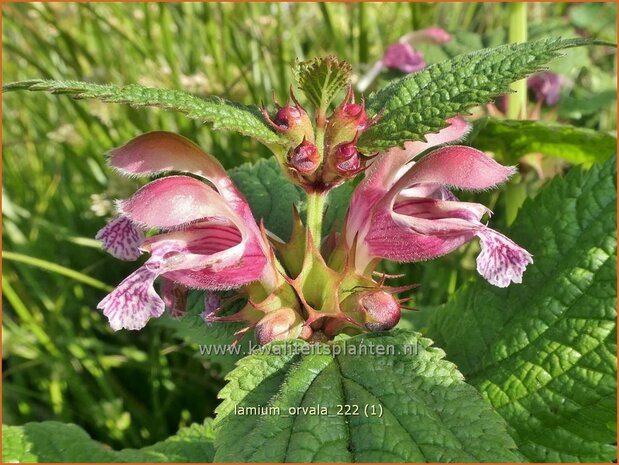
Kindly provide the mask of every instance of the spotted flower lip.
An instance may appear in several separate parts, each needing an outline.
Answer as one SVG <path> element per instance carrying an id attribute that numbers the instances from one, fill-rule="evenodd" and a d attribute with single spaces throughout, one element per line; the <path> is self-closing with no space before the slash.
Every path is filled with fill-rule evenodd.
<path id="1" fill-rule="evenodd" d="M 159 317 L 164 311 L 164 301 L 153 289 L 154 280 L 160 277 L 170 282 L 165 286 L 177 285 L 186 288 L 218 290 L 236 288 L 255 281 L 261 281 L 266 287 L 273 286 L 277 279 L 275 271 L 269 260 L 268 246 L 250 211 L 249 205 L 227 175 L 219 162 L 183 137 L 168 132 L 154 132 L 140 136 L 110 153 L 110 164 L 122 173 L 131 176 L 147 176 L 167 172 L 188 172 L 203 178 L 206 182 L 184 175 L 167 176 L 151 182 L 143 187 L 132 197 L 117 204 L 120 215 L 97 235 L 103 242 L 104 248 L 114 255 L 132 259 L 138 258 L 137 250 L 150 253 L 149 259 L 97 305 L 109 319 L 113 329 L 141 329 L 151 317 Z M 154 228 L 160 233 L 144 240 L 141 230 Z"/>
<path id="2" fill-rule="evenodd" d="M 514 173 L 514 169 L 500 165 L 483 153 L 473 148 L 455 145 L 438 148 L 419 161 L 411 162 L 420 153 L 434 146 L 456 141 L 465 135 L 469 128 L 468 124 L 460 118 L 453 118 L 446 129 L 426 137 L 427 142 L 408 142 L 403 149 L 395 148 L 379 155 L 353 194 L 345 229 L 346 240 L 350 247 L 355 247 L 355 264 L 359 272 L 366 272 L 377 257 L 402 262 L 414 262 L 432 259 L 447 254 L 476 237 L 480 239 L 482 249 L 477 259 L 477 271 L 492 284 L 504 288 L 512 282 L 521 283 L 523 271 L 532 261 L 532 256 L 505 236 L 482 223 L 483 216 L 492 212 L 481 204 L 459 201 L 449 189 L 482 190 L 494 187 L 504 182 Z"/>

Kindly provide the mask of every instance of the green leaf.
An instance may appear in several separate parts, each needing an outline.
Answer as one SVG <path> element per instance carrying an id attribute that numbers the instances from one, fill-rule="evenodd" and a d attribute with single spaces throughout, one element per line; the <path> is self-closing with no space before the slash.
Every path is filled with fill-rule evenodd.
<path id="1" fill-rule="evenodd" d="M 511 164 L 517 163 L 520 157 L 532 153 L 538 153 L 563 159 L 574 164 L 581 164 L 588 166 L 596 162 L 604 162 L 616 153 L 616 138 L 608 134 L 590 129 L 538 121 L 508 120 L 499 120 L 491 118 L 482 118 L 474 123 L 474 128 L 468 143 L 479 149 L 494 152 L 504 163 Z"/>
<path id="2" fill-rule="evenodd" d="M 134 84 L 122 87 L 113 85 L 102 85 L 76 81 L 60 80 L 27 80 L 8 84 L 3 86 L 3 92 L 18 90 L 47 91 L 56 94 L 66 94 L 78 99 L 95 99 L 111 103 L 124 103 L 136 107 L 152 106 L 183 113 L 190 118 L 213 124 L 213 129 L 235 131 L 258 140 L 266 145 L 283 143 L 279 137 L 268 125 L 257 107 L 253 106 L 246 106 L 217 97 L 200 98 L 183 91 L 149 88 Z"/>
<path id="3" fill-rule="evenodd" d="M 430 341 L 412 333 L 395 331 L 391 333 L 376 333 L 338 341 L 330 345 L 320 344 L 314 345 L 298 340 L 271 343 L 263 348 L 264 353 L 256 353 L 242 360 L 237 368 L 228 376 L 229 384 L 220 392 L 223 402 L 218 408 L 215 422 L 216 444 L 215 461 L 292 462 L 383 462 L 518 461 L 521 457 L 513 451 L 514 445 L 501 420 L 480 397 L 474 388 L 466 384 L 454 365 L 444 360 L 442 351 L 432 347 Z M 263 415 L 253 413 L 251 407 L 270 409 Z M 379 356 L 377 350 L 390 351 Z"/>
<path id="4" fill-rule="evenodd" d="M 612 157 L 603 167 L 595 166 L 588 171 L 575 167 L 565 179 L 555 178 L 535 199 L 526 201 L 508 236 L 533 253 L 535 261 L 525 272 L 523 283 L 502 290 L 479 280 L 459 291 L 450 302 L 436 312 L 431 320 L 428 335 L 446 350 L 449 359 L 457 364 L 469 382 L 478 387 L 509 424 L 511 433 L 521 452 L 534 462 L 612 461 L 616 456 L 616 434 L 613 428 L 616 416 L 616 159 Z"/>
<path id="5" fill-rule="evenodd" d="M 214 446 L 213 444 L 214 436 L 211 419 L 206 419 L 203 424 L 193 424 L 188 427 L 181 428 L 176 434 L 156 444 L 139 449 L 125 449 L 119 452 L 120 461 L 134 463 L 138 462 L 147 463 L 172 462 L 176 463 L 183 462 L 199 463 L 212 462 L 214 455 Z"/>
<path id="6" fill-rule="evenodd" d="M 249 202 L 253 215 L 258 222 L 263 221 L 267 229 L 284 240 L 288 240 L 292 229 L 293 219 L 293 206 L 299 207 L 305 199 L 305 195 L 302 189 L 294 184 L 284 175 L 275 158 L 271 158 L 267 160 L 260 160 L 254 164 L 248 163 L 229 171 L 230 176 Z"/>
<path id="7" fill-rule="evenodd" d="M 38 423 L 28 423 L 22 426 L 2 426 L 2 457 L 4 463 L 15 462 L 37 463 L 42 462 L 64 463 L 79 462 L 91 463 L 96 462 L 118 463 L 131 462 L 210 462 L 213 458 L 213 442 L 212 421 L 208 418 L 202 425 L 196 424 L 180 429 L 177 434 L 163 441 L 141 449 L 125 449 L 121 451 L 115 451 L 101 443 L 93 440 L 83 429 L 76 425 L 50 421 Z"/>
<path id="8" fill-rule="evenodd" d="M 605 109 L 616 106 L 617 96 L 617 92 L 615 88 L 594 93 L 592 92 L 585 92 L 581 90 L 580 95 L 562 97 L 559 102 L 558 113 L 561 118 L 568 118 L 579 119 L 585 116 L 599 113 Z"/>
<path id="9" fill-rule="evenodd" d="M 344 61 L 340 61 L 337 57 L 330 55 L 328 56 L 297 63 L 296 72 L 295 72 L 298 85 L 305 95 L 310 103 L 317 108 L 324 114 L 332 100 L 336 97 L 338 93 L 346 88 L 350 83 L 352 68 L 350 64 Z"/>
<path id="10" fill-rule="evenodd" d="M 594 43 L 584 39 L 545 39 L 525 43 L 506 45 L 458 56 L 450 60 L 434 64 L 421 71 L 393 82 L 367 99 L 367 108 L 370 115 L 383 114 L 378 122 L 362 134 L 359 143 L 360 149 L 367 154 L 400 145 L 409 140 L 424 140 L 424 135 L 436 132 L 446 126 L 445 120 L 456 115 L 466 113 L 471 107 L 489 102 L 493 97 L 509 92 L 509 84 L 540 70 L 551 59 L 558 56 L 561 49 Z"/>

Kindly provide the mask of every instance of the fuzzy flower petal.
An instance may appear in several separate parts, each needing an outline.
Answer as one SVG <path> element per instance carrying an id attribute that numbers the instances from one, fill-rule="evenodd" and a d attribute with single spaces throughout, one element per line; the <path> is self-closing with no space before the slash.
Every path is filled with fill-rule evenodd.
<path id="1" fill-rule="evenodd" d="M 230 289 L 261 279 L 268 261 L 256 239 L 244 240 L 240 231 L 233 225 L 217 222 L 195 224 L 186 230 L 162 234 L 147 239 L 142 247 L 151 253 L 151 257 L 144 265 L 122 282 L 119 286 L 100 302 L 98 306 L 110 320 L 113 329 L 141 329 L 151 317 L 160 316 L 165 306 L 164 301 L 156 293 L 153 287 L 154 280 L 160 276 L 179 286 L 190 288 L 215 289 Z"/>
<path id="2" fill-rule="evenodd" d="M 169 262 L 165 271 L 165 277 L 190 288 L 218 290 L 235 288 L 252 282 L 261 278 L 267 265 L 267 259 L 256 237 L 245 235 L 233 225 L 218 223 L 200 223 L 187 230 L 152 237 L 145 245 L 153 255 L 165 255 Z"/>
<path id="3" fill-rule="evenodd" d="M 165 228 L 163 229 L 177 228 L 210 217 L 222 216 L 226 217 L 232 214 L 231 210 L 221 196 L 213 189 L 204 183 L 188 176 L 170 176 L 153 181 L 139 190 L 129 199 L 119 203 L 118 208 L 121 213 L 136 223 L 148 227 Z"/>
<path id="4" fill-rule="evenodd" d="M 143 328 L 151 317 L 158 317 L 163 314 L 165 306 L 163 301 L 156 293 L 153 286 L 154 281 L 158 275 L 158 264 L 152 263 L 140 268 L 129 276 L 111 293 L 100 302 L 97 307 L 102 310 L 104 315 L 108 317 L 110 325 L 115 332 L 121 329 L 138 330 Z"/>
<path id="5" fill-rule="evenodd" d="M 126 261 L 133 261 L 138 259 L 141 254 L 139 247 L 144 239 L 144 235 L 141 229 L 137 227 L 126 217 L 121 215 L 102 228 L 97 234 L 95 239 L 101 241 L 104 249 L 114 257 Z"/>
<path id="6" fill-rule="evenodd" d="M 392 188 L 392 195 L 397 195 L 401 190 L 414 184 L 429 183 L 438 184 L 468 190 L 480 190 L 493 187 L 506 181 L 515 172 L 514 168 L 501 165 L 479 150 L 464 146 L 449 146 L 436 150 L 415 164 L 398 181 Z"/>
<path id="7" fill-rule="evenodd" d="M 179 135 L 169 132 L 157 131 L 140 135 L 123 146 L 110 151 L 109 165 L 128 176 L 150 176 L 171 171 L 192 173 L 204 178 L 213 184 L 225 200 L 236 204 L 242 197 L 217 159 L 203 151 L 191 141 Z"/>
<path id="8" fill-rule="evenodd" d="M 478 236 L 483 244 L 478 260 L 478 271 L 494 285 L 505 287 L 511 282 L 520 282 L 525 268 L 532 260 L 530 254 L 499 233 L 490 229 L 480 221 L 491 213 L 485 206 L 476 203 L 460 202 L 449 190 L 449 186 L 473 191 L 489 188 L 506 181 L 513 172 L 512 168 L 503 166 L 476 149 L 462 146 L 447 146 L 434 151 L 417 162 L 413 162 L 405 169 L 397 164 L 412 154 L 396 153 L 396 160 L 388 158 L 389 152 L 380 155 L 366 177 L 354 192 L 347 220 L 345 233 L 348 245 L 355 246 L 355 266 L 360 274 L 371 271 L 377 258 L 384 258 L 401 262 L 414 262 L 431 259 L 447 254 Z"/>
<path id="9" fill-rule="evenodd" d="M 347 218 L 346 235 L 347 242 L 351 245 L 354 238 L 367 218 L 370 211 L 402 175 L 406 173 L 407 164 L 419 154 L 432 147 L 456 141 L 465 136 L 470 129 L 470 124 L 461 118 L 452 118 L 447 121 L 449 125 L 437 133 L 425 135 L 426 142 L 406 142 L 403 150 L 396 147 L 378 155 L 367 171 L 365 179 L 358 185 L 353 194 Z"/>
<path id="10" fill-rule="evenodd" d="M 486 228 L 479 231 L 476 235 L 480 238 L 481 248 L 481 252 L 477 258 L 477 271 L 489 282 L 494 285 L 503 288 L 509 286 L 510 282 L 518 283 L 522 283 L 522 277 L 526 267 L 533 262 L 532 255 L 505 236 L 489 228 Z"/>

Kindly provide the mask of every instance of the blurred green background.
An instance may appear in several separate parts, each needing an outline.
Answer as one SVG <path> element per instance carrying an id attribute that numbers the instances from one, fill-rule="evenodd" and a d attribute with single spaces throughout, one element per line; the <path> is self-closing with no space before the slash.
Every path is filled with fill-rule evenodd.
<path id="1" fill-rule="evenodd" d="M 186 135 L 230 167 L 268 156 L 267 149 L 241 136 L 215 132 L 179 115 L 154 109 L 132 109 L 119 105 L 75 101 L 65 97 L 22 92 L 3 95 L 3 210 L 3 423 L 12 424 L 51 419 L 80 424 L 94 437 L 116 447 L 139 447 L 167 437 L 181 426 L 212 416 L 223 381 L 221 366 L 195 356 L 195 347 L 177 339 L 165 326 L 152 321 L 143 332 L 112 332 L 96 307 L 99 300 L 135 267 L 106 255 L 92 238 L 112 214 L 112 200 L 130 195 L 138 183 L 120 178 L 106 168 L 104 152 L 150 130 L 170 130 Z M 459 53 L 505 42 L 510 5 L 497 3 L 404 4 L 268 3 L 237 4 L 3 3 L 3 83 L 30 78 L 71 79 L 185 89 L 199 95 L 218 95 L 245 103 L 270 102 L 272 92 L 284 101 L 291 81 L 293 61 L 331 53 L 351 62 L 356 76 L 363 74 L 382 54 L 385 48 L 409 31 L 439 25 L 455 36 L 448 46 L 423 48 L 428 63 Z M 616 62 L 613 51 L 601 47 L 576 49 L 551 67 L 566 78 L 559 106 L 543 110 L 542 117 L 607 131 L 616 127 Z M 533 3 L 528 5 L 529 37 L 585 35 L 615 41 L 615 3 Z M 391 271 L 404 271 L 422 287 L 416 293 L 417 305 L 435 305 L 445 300 L 473 271 L 473 250 L 466 249 L 425 266 L 392 267 Z M 491 193 L 483 199 L 497 210 L 494 225 L 505 223 L 500 193 Z M 533 176 L 518 178 L 532 194 L 544 180 Z"/>

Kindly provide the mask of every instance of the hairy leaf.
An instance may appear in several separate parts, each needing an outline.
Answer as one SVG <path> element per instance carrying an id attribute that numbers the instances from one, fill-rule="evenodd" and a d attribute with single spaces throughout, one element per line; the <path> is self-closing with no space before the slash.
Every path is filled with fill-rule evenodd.
<path id="1" fill-rule="evenodd" d="M 459 291 L 448 304 L 436 311 L 431 321 L 429 333 L 459 367 L 469 382 L 477 386 L 509 424 L 511 433 L 522 453 L 535 462 L 611 461 L 615 458 L 616 378 L 616 160 L 615 156 L 602 167 L 596 165 L 589 172 L 577 167 L 564 179 L 555 179 L 536 198 L 525 203 L 509 235 L 534 255 L 535 263 L 527 269 L 522 284 L 500 289 L 487 284 L 481 279 Z"/>
<path id="2" fill-rule="evenodd" d="M 442 360 L 444 353 L 430 346 L 431 342 L 412 333 L 396 331 L 391 333 L 375 334 L 340 340 L 332 345 L 312 345 L 300 340 L 270 343 L 264 350 L 244 359 L 228 377 L 229 383 L 219 394 L 224 400 L 218 409 L 215 423 L 216 441 L 215 461 L 290 462 L 435 462 L 518 461 L 521 457 L 513 451 L 514 445 L 501 420 L 480 397 L 476 390 L 465 383 L 453 364 Z M 382 348 L 390 353 L 367 352 L 369 346 Z M 251 408 L 271 409 L 256 413 Z"/>
<path id="3" fill-rule="evenodd" d="M 509 84 L 539 70 L 563 49 L 593 43 L 584 39 L 543 39 L 526 43 L 505 45 L 461 55 L 450 60 L 434 64 L 421 71 L 393 82 L 367 99 L 367 106 L 369 115 L 383 114 L 378 123 L 363 133 L 359 142 L 360 149 L 365 153 L 371 153 L 404 143 L 409 140 L 424 140 L 424 134 L 437 132 L 446 125 L 445 120 L 456 115 L 466 113 L 471 107 L 489 102 L 491 98 L 509 92 Z"/>
<path id="4" fill-rule="evenodd" d="M 56 94 L 66 94 L 78 99 L 95 99 L 111 103 L 122 103 L 137 107 L 152 106 L 183 113 L 190 118 L 213 124 L 214 129 L 235 131 L 258 140 L 266 145 L 282 143 L 280 138 L 268 125 L 257 107 L 253 106 L 246 106 L 217 97 L 201 98 L 179 90 L 170 90 L 145 87 L 135 84 L 125 86 L 103 85 L 77 81 L 55 80 L 27 80 L 8 84 L 3 86 L 3 92 L 18 90 L 47 91 Z"/>
<path id="5" fill-rule="evenodd" d="M 350 84 L 350 78 L 352 70 L 351 66 L 348 62 L 341 61 L 333 55 L 329 56 L 310 60 L 298 63 L 296 70 L 296 77 L 299 87 L 303 92 L 311 104 L 318 108 L 324 113 L 333 99 L 344 89 Z"/>
<path id="6" fill-rule="evenodd" d="M 15 462 L 37 463 L 42 462 L 58 462 L 62 463 L 81 462 L 113 462 L 117 463 L 132 462 L 152 463 L 157 462 L 210 462 L 213 458 L 213 442 L 212 421 L 208 418 L 202 425 L 196 424 L 179 430 L 177 434 L 163 441 L 141 449 L 125 449 L 121 451 L 112 450 L 103 444 L 93 440 L 80 426 L 52 421 L 37 423 L 28 423 L 22 426 L 2 426 L 2 457 L 4 463 Z"/>
<path id="7" fill-rule="evenodd" d="M 616 153 L 616 138 L 608 134 L 590 129 L 538 121 L 506 120 L 498 120 L 491 118 L 484 118 L 475 122 L 473 132 L 469 140 L 470 144 L 482 150 L 491 151 L 498 155 L 503 163 L 513 164 L 517 163 L 519 158 L 527 154 L 538 153 L 560 158 L 572 163 L 588 166 L 596 162 L 603 162 Z"/>

